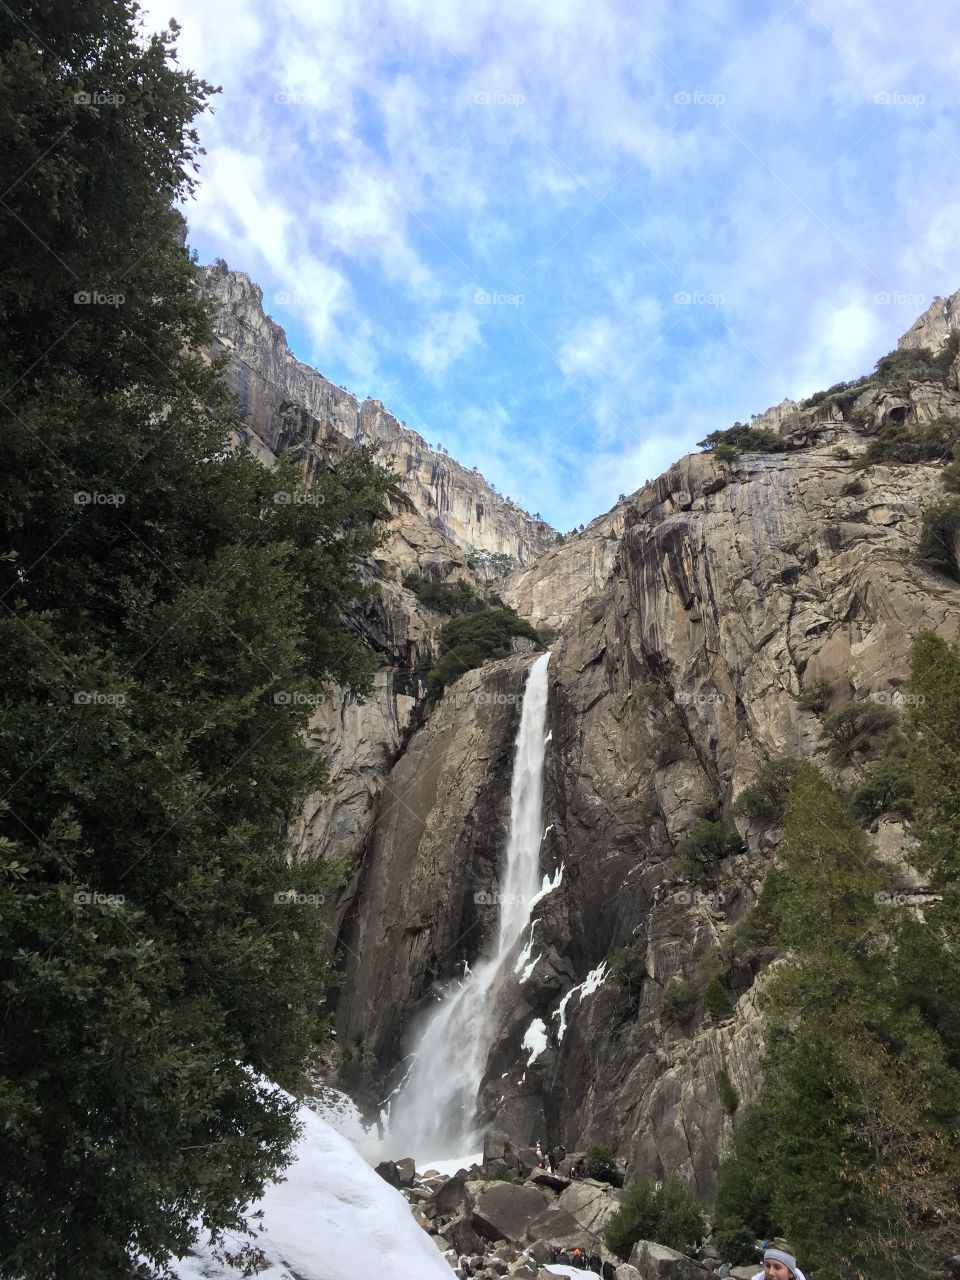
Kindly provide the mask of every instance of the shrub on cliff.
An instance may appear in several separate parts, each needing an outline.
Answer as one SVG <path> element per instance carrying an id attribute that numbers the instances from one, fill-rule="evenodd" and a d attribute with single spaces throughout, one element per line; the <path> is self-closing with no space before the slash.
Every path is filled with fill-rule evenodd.
<path id="1" fill-rule="evenodd" d="M 791 782 L 799 763 L 795 757 L 780 757 L 763 763 L 752 781 L 739 795 L 734 805 L 734 813 L 777 827 L 782 823 L 784 807 Z"/>
<path id="2" fill-rule="evenodd" d="M 742 852 L 744 848 L 743 839 L 735 829 L 726 826 L 719 821 L 699 820 L 677 847 L 677 852 L 680 857 L 699 864 L 710 864 Z"/>
<path id="3" fill-rule="evenodd" d="M 786 441 L 774 431 L 767 428 L 757 428 L 736 423 L 732 428 L 712 431 L 696 446 L 703 450 L 715 450 L 720 446 L 726 446 L 740 452 L 785 452 L 789 447 Z"/>
<path id="4" fill-rule="evenodd" d="M 857 460 L 860 466 L 886 462 L 914 463 L 952 459 L 960 439 L 960 422 L 948 419 L 937 419 L 936 421 L 911 428 L 902 423 L 886 423 Z"/>
<path id="5" fill-rule="evenodd" d="M 527 619 L 521 618 L 510 606 L 492 607 L 484 603 L 482 607 L 467 614 L 453 618 L 441 628 L 438 640 L 440 657 L 428 675 L 427 686 L 430 697 L 439 697 L 447 685 L 466 672 L 492 659 L 510 654 L 512 636 L 523 636 L 539 644 L 542 639 Z"/>
<path id="6" fill-rule="evenodd" d="M 446 614 L 454 615 L 472 612 L 483 608 L 483 602 L 473 587 L 467 582 L 460 580 L 445 581 L 410 573 L 403 578 L 403 585 L 414 593 L 419 601 L 428 607 Z"/>
<path id="7" fill-rule="evenodd" d="M 923 513 L 920 542 L 916 554 L 923 565 L 960 581 L 960 567 L 957 556 L 957 547 L 960 543 L 960 496 L 951 496 L 936 504 Z"/>
<path id="8" fill-rule="evenodd" d="M 899 722 L 899 716 L 891 706 L 868 699 L 862 699 L 845 704 L 832 713 L 823 724 L 823 735 L 830 743 L 830 758 L 833 763 L 841 766 L 849 763 L 854 755 L 875 752 Z"/>

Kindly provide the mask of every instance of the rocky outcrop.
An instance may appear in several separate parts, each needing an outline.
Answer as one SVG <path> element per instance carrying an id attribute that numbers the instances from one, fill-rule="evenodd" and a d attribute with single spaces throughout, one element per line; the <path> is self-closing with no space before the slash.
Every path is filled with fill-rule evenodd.
<path id="1" fill-rule="evenodd" d="M 216 307 L 217 351 L 229 355 L 227 377 L 240 400 L 247 428 L 270 454 L 308 450 L 319 435 L 335 435 L 354 443 L 378 443 L 401 477 L 416 512 L 457 547 L 479 558 L 502 556 L 524 565 L 554 543 L 557 532 L 493 490 L 480 474 L 462 466 L 446 453 L 431 449 L 421 435 L 402 424 L 375 399 L 361 401 L 294 357 L 287 345 L 284 330 L 264 313 L 262 290 L 243 273 L 214 267 L 204 270 L 203 288 Z"/>
<path id="2" fill-rule="evenodd" d="M 929 307 L 899 340 L 898 349 L 926 347 L 935 351 L 939 350 L 960 323 L 960 290 L 946 298 L 936 297 Z"/>

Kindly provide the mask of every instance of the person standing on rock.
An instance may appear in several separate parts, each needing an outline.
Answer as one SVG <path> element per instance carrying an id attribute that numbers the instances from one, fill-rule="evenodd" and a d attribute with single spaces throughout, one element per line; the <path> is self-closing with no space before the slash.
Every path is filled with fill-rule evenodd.
<path id="1" fill-rule="evenodd" d="M 752 1280 L 806 1280 L 802 1271 L 798 1268 L 795 1253 L 791 1246 L 781 1239 L 772 1240 L 765 1248 L 763 1254 L 764 1270 L 756 1275 Z"/>
<path id="2" fill-rule="evenodd" d="M 544 1154 L 542 1148 L 541 1141 L 538 1139 L 536 1143 L 535 1152 L 538 1163 L 537 1167 L 542 1169 L 545 1167 L 544 1160 Z"/>
<path id="3" fill-rule="evenodd" d="M 548 1144 L 545 1153 L 548 1168 L 551 1174 L 556 1174 L 556 1165 L 553 1148 Z"/>

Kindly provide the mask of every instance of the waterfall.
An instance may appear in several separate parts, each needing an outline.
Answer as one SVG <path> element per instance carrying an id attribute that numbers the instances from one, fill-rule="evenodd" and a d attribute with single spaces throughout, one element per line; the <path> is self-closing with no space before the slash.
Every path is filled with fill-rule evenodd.
<path id="1" fill-rule="evenodd" d="M 525 687 L 511 783 L 510 830 L 499 894 L 500 910 L 495 951 L 449 985 L 422 1030 L 409 1071 L 390 1107 L 381 1152 L 392 1159 L 412 1154 L 425 1158 L 459 1157 L 480 1148 L 474 1118 L 477 1097 L 493 1034 L 492 1004 L 507 968 L 507 959 L 528 922 L 532 905 L 540 888 L 539 856 L 542 837 L 542 807 L 549 652 L 536 658 L 530 667 Z"/>

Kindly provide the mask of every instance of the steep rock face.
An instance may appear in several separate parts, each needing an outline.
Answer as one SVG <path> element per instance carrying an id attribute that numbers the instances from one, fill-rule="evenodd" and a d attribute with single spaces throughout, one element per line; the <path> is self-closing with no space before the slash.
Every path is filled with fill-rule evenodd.
<path id="1" fill-rule="evenodd" d="M 551 618 L 560 629 L 552 648 L 543 866 L 558 882 L 536 908 L 527 961 L 501 992 L 496 1041 L 481 1093 L 480 1117 L 524 1142 L 530 1116 L 542 1114 L 550 1135 L 570 1148 L 610 1141 L 635 1172 L 660 1177 L 675 1169 L 707 1196 L 731 1127 L 720 1082 L 725 1074 L 741 1102 L 757 1091 L 762 1040 L 754 967 L 734 975 L 735 1014 L 714 1026 L 703 1018 L 701 961 L 727 930 L 750 910 L 775 850 L 776 834 L 750 831 L 746 852 L 703 867 L 678 865 L 677 846 L 704 812 L 724 813 L 764 760 L 785 753 L 823 760 L 819 719 L 798 707 L 798 694 L 816 678 L 828 679 L 834 705 L 855 696 L 890 697 L 907 678 L 911 639 L 924 626 L 953 637 L 960 623 L 960 587 L 917 566 L 914 556 L 922 510 L 940 496 L 939 465 L 880 465 L 861 472 L 833 450 L 857 452 L 891 406 L 878 391 L 865 425 L 854 429 L 826 407 L 778 406 L 781 433 L 806 446 L 793 452 L 745 455 L 730 465 L 707 454 L 685 458 L 618 508 L 621 532 L 605 583 L 598 587 L 600 555 L 564 544 L 512 580 L 510 590 L 540 622 Z M 359 964 L 354 969 L 350 1032 L 376 1040 L 370 1067 L 385 1071 L 414 1010 L 423 955 L 438 955 L 433 937 L 447 945 L 450 928 L 423 915 L 436 881 L 437 855 L 411 852 L 411 840 L 383 830 L 376 848 L 375 900 L 360 892 L 352 939 L 363 939 L 364 921 L 394 917 L 396 885 L 405 885 L 401 918 L 418 920 L 417 955 L 399 948 L 391 989 L 411 994 L 386 1036 L 379 1011 L 368 1024 L 362 1009 L 381 979 Z M 454 685 L 439 709 L 449 750 L 473 731 L 474 713 L 464 702 L 479 674 Z M 452 791 L 441 800 L 425 793 L 416 797 L 416 823 L 465 829 L 465 806 Z M 924 422 L 933 402 L 953 404 L 951 390 L 920 385 L 902 396 L 910 422 Z M 609 979 L 609 964 L 626 947 L 640 966 L 631 988 Z M 663 997 L 680 980 L 690 983 L 694 1008 L 681 1018 Z M 588 581 L 565 587 L 552 614 L 548 604 L 568 557 Z M 505 814 L 482 844 L 485 876 L 503 846 Z M 548 1048 L 532 1056 L 521 1044 L 535 1019 L 548 1030 Z M 887 824 L 885 856 L 901 860 L 904 850 Z M 453 859 L 442 868 L 453 885 L 471 884 Z M 461 847 L 462 867 L 473 865 L 472 836 Z M 429 888 L 406 896 L 412 876 Z M 675 719 L 660 733 L 665 706 Z"/>
<path id="2" fill-rule="evenodd" d="M 525 674 L 532 658 L 527 651 L 465 674 L 454 684 L 413 739 L 389 775 L 357 878 L 346 898 L 358 905 L 340 930 L 345 972 L 336 1021 L 339 1039 L 353 1067 L 390 1069 L 399 1059 L 402 1035 L 433 981 L 461 971 L 463 959 L 473 959 L 496 931 L 497 907 L 491 902 L 497 886 L 500 857 L 509 826 L 510 762 Z"/>
<path id="3" fill-rule="evenodd" d="M 369 598 L 355 613 L 354 624 L 380 659 L 373 695 L 362 702 L 336 686 L 325 693 L 310 724 L 310 740 L 328 760 L 328 790 L 309 796 L 291 833 L 292 851 L 299 856 L 355 856 L 370 826 L 383 784 L 425 690 L 425 677 L 434 659 L 436 635 L 445 617 L 423 605 L 402 583 L 405 575 L 464 580 L 480 590 L 499 577 L 508 561 L 522 566 L 555 542 L 555 532 L 494 492 L 481 476 L 429 447 L 418 434 L 403 427 L 375 400 L 360 401 L 291 355 L 283 329 L 264 313 L 262 291 L 244 274 L 211 267 L 203 274 L 203 287 L 216 306 L 216 335 L 213 354 L 228 354 L 225 378 L 244 410 L 244 445 L 268 468 L 282 454 L 296 458 L 307 479 L 356 444 L 378 442 L 400 476 L 412 506 L 395 509 L 386 525 L 386 540 L 365 569 Z"/>
<path id="4" fill-rule="evenodd" d="M 926 347 L 936 351 L 956 329 L 960 318 L 960 290 L 945 299 L 937 296 L 928 308 L 899 340 L 898 349 Z"/>
<path id="5" fill-rule="evenodd" d="M 204 287 L 217 309 L 216 332 L 219 346 L 230 354 L 232 380 L 251 428 L 273 455 L 311 442 L 310 424 L 356 443 L 379 443 L 401 477 L 417 512 L 457 546 L 470 553 L 505 556 L 525 565 L 554 543 L 557 532 L 493 491 L 480 474 L 465 468 L 448 455 L 431 449 L 418 433 L 403 426 L 376 399 L 360 401 L 291 354 L 282 328 L 264 314 L 262 291 L 243 273 L 208 267 L 204 274 Z"/>

